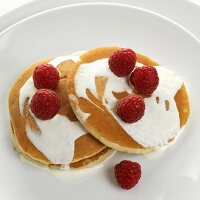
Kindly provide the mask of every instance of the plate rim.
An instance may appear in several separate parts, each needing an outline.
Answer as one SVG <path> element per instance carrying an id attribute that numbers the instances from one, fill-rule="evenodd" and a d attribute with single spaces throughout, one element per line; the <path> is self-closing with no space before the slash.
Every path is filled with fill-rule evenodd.
<path id="1" fill-rule="evenodd" d="M 68 8 L 72 8 L 82 6 L 80 7 L 91 6 L 95 6 L 93 5 L 102 6 L 110 6 L 121 7 L 125 8 L 138 10 L 152 15 L 162 19 L 163 20 L 175 26 L 187 34 L 200 45 L 200 39 L 187 29 L 183 26 L 172 20 L 156 12 L 143 8 L 137 6 L 129 5 L 121 3 L 102 2 L 101 2 L 89 2 L 85 3 L 78 3 L 66 5 L 59 6 L 42 11 L 29 16 L 9 26 L 2 31 L 0 33 L 0 37 L 7 33 L 16 27 L 32 19 L 32 18 L 40 16 L 45 14 L 48 13 L 62 9 Z"/>

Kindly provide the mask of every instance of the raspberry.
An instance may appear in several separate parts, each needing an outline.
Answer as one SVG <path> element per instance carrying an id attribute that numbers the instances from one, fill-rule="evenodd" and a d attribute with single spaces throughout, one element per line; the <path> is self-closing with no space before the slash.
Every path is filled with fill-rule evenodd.
<path id="1" fill-rule="evenodd" d="M 53 118 L 57 113 L 61 105 L 61 103 L 60 99 L 57 94 L 53 91 L 48 89 L 40 89 L 42 90 L 38 90 L 33 96 L 30 103 L 30 107 L 31 111 L 35 114 L 36 117 L 43 120 L 47 120 Z"/>
<path id="2" fill-rule="evenodd" d="M 124 189 L 130 189 L 134 187 L 138 182 L 141 177 L 141 167 L 137 162 L 133 162 L 128 160 L 124 160 L 115 166 L 115 176 L 119 186 Z"/>
<path id="3" fill-rule="evenodd" d="M 117 113 L 120 118 L 125 122 L 129 123 L 133 123 L 141 119 L 144 114 L 145 108 L 144 100 L 140 96 L 134 95 L 130 95 L 123 98 L 118 102 L 117 107 Z"/>
<path id="4" fill-rule="evenodd" d="M 136 54 L 133 50 L 129 49 L 120 49 L 112 54 L 109 59 L 109 66 L 111 70 L 116 76 L 121 77 L 128 75 L 134 69 L 137 58 L 136 59 Z"/>
<path id="5" fill-rule="evenodd" d="M 148 96 L 152 94 L 156 89 L 159 83 L 159 79 L 157 71 L 155 67 L 149 66 L 142 66 L 144 67 L 137 68 L 132 72 L 130 78 L 130 82 L 133 86 L 136 91 L 140 94 Z"/>
<path id="6" fill-rule="evenodd" d="M 36 67 L 33 74 L 33 78 L 34 84 L 37 89 L 41 89 L 43 88 L 50 89 L 54 90 L 57 86 L 60 79 L 60 78 L 59 74 L 57 70 L 53 65 L 49 64 L 45 63 L 47 64 L 42 64 Z"/>

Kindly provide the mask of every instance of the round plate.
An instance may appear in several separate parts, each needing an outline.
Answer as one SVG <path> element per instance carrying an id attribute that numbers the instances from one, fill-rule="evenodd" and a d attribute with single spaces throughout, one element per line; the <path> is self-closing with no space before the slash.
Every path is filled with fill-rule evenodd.
<path id="1" fill-rule="evenodd" d="M 199 117 L 199 110 L 198 101 L 200 88 L 199 79 L 200 67 L 199 69 L 200 58 L 199 54 L 200 50 L 200 42 L 185 30 L 173 22 L 168 20 L 163 17 L 149 11 L 133 7 L 111 4 L 96 3 L 94 4 L 82 4 L 57 8 L 35 15 L 9 28 L 0 35 L 0 56 L 1 66 L 0 81 L 1 111 L 0 128 L 1 132 L 0 139 L 0 144 L 1 148 L 0 153 L 1 162 L 0 169 L 0 193 L 2 198 L 11 200 L 26 199 L 30 200 L 35 199 L 56 199 L 63 200 L 67 198 L 76 199 L 124 199 L 151 200 L 164 199 L 171 200 L 180 199 L 184 200 L 189 199 L 199 199 L 200 175 L 200 157 L 198 154 L 200 147 L 199 143 L 200 137 L 198 130 L 200 129 L 198 121 Z M 68 54 L 77 51 L 86 50 L 100 46 L 110 46 L 117 45 L 124 47 L 129 47 L 142 54 L 147 55 L 164 66 L 168 67 L 182 75 L 189 89 L 191 106 L 191 117 L 181 136 L 170 148 L 163 152 L 143 156 L 118 153 L 107 162 L 104 167 L 99 169 L 96 173 L 82 177 L 63 181 L 45 171 L 35 168 L 20 161 L 12 146 L 9 136 L 9 116 L 7 106 L 7 100 L 9 89 L 16 79 L 25 68 L 33 62 L 46 57 Z M 142 167 L 142 177 L 139 183 L 134 189 L 127 191 L 120 189 L 115 182 L 113 171 L 114 165 L 123 159 L 128 159 L 139 162 Z"/>

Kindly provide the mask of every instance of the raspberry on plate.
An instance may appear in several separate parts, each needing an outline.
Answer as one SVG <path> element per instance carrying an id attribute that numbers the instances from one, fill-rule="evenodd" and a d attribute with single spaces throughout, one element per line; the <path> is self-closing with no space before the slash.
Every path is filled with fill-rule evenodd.
<path id="1" fill-rule="evenodd" d="M 61 105 L 61 103 L 60 99 L 57 94 L 53 91 L 48 89 L 40 89 L 42 90 L 38 90 L 33 96 L 30 103 L 30 107 L 31 111 L 35 114 L 36 117 L 43 120 L 47 120 L 53 118 L 57 113 Z"/>
<path id="2" fill-rule="evenodd" d="M 144 67 L 137 68 L 132 72 L 130 78 L 130 82 L 133 86 L 136 91 L 140 94 L 149 96 L 150 95 L 155 91 L 159 83 L 159 79 L 157 71 L 155 67 L 149 66 L 142 66 Z"/>
<path id="3" fill-rule="evenodd" d="M 121 77 L 126 76 L 131 73 L 131 72 L 134 68 L 136 63 L 137 57 L 136 59 L 136 54 L 133 50 L 129 49 L 127 49 L 123 48 L 113 53 L 110 57 L 108 62 L 111 70 L 116 76 Z"/>
<path id="4" fill-rule="evenodd" d="M 117 107 L 117 113 L 120 118 L 125 122 L 129 123 L 133 123 L 141 119 L 144 114 L 145 108 L 145 106 L 143 98 L 139 96 L 135 95 L 130 95 L 123 98 L 118 102 Z"/>
<path id="5" fill-rule="evenodd" d="M 41 89 L 43 88 L 50 89 L 54 90 L 57 86 L 60 79 L 59 73 L 55 67 L 53 67 L 53 65 L 46 63 L 44 64 L 42 64 L 36 67 L 33 74 L 33 78 L 34 84 L 37 89 Z"/>
<path id="6" fill-rule="evenodd" d="M 115 176 L 118 184 L 121 188 L 126 189 L 130 189 L 134 187 L 137 184 L 141 177 L 141 167 L 137 162 L 133 162 L 128 160 L 124 160 L 115 166 Z"/>

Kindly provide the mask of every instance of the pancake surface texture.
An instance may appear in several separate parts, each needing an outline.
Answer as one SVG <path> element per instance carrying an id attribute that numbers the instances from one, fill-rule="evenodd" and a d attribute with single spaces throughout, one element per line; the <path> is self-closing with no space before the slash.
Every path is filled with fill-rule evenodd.
<path id="1" fill-rule="evenodd" d="M 149 58 L 138 53 L 136 67 L 147 66 L 154 66 L 157 70 L 159 77 L 159 86 L 150 97 L 144 97 L 145 107 L 145 114 L 137 123 L 126 123 L 121 120 L 116 113 L 116 105 L 119 100 L 128 95 L 134 93 L 134 89 L 128 82 L 128 77 L 118 77 L 113 74 L 109 68 L 108 61 L 109 56 L 114 52 L 120 49 L 119 47 L 103 47 L 88 51 L 80 56 L 81 60 L 77 62 L 68 75 L 67 85 L 69 100 L 75 113 L 79 120 L 90 133 L 100 141 L 106 145 L 116 150 L 132 153 L 146 153 L 168 144 L 177 136 L 181 128 L 186 124 L 190 111 L 188 95 L 184 84 L 180 77 L 170 70 L 161 66 Z"/>
<path id="2" fill-rule="evenodd" d="M 68 103 L 67 86 L 67 77 L 68 73 L 74 65 L 74 62 L 79 61 L 79 55 L 83 53 L 81 51 L 70 56 L 58 57 L 54 59 L 47 59 L 37 62 L 26 69 L 12 87 L 9 94 L 9 104 L 10 118 L 12 130 L 11 137 L 14 145 L 23 158 L 30 160 L 30 161 L 42 166 L 58 169 L 73 168 L 75 169 L 80 168 L 91 167 L 104 160 L 112 154 L 113 150 L 107 147 L 87 132 L 78 121 L 72 110 L 69 101 Z M 36 118 L 29 108 L 29 103 L 32 96 L 37 90 L 34 86 L 32 76 L 35 67 L 44 63 L 49 63 L 58 69 L 61 78 L 55 91 L 61 99 L 61 107 L 57 115 L 49 120 L 40 120 Z"/>

